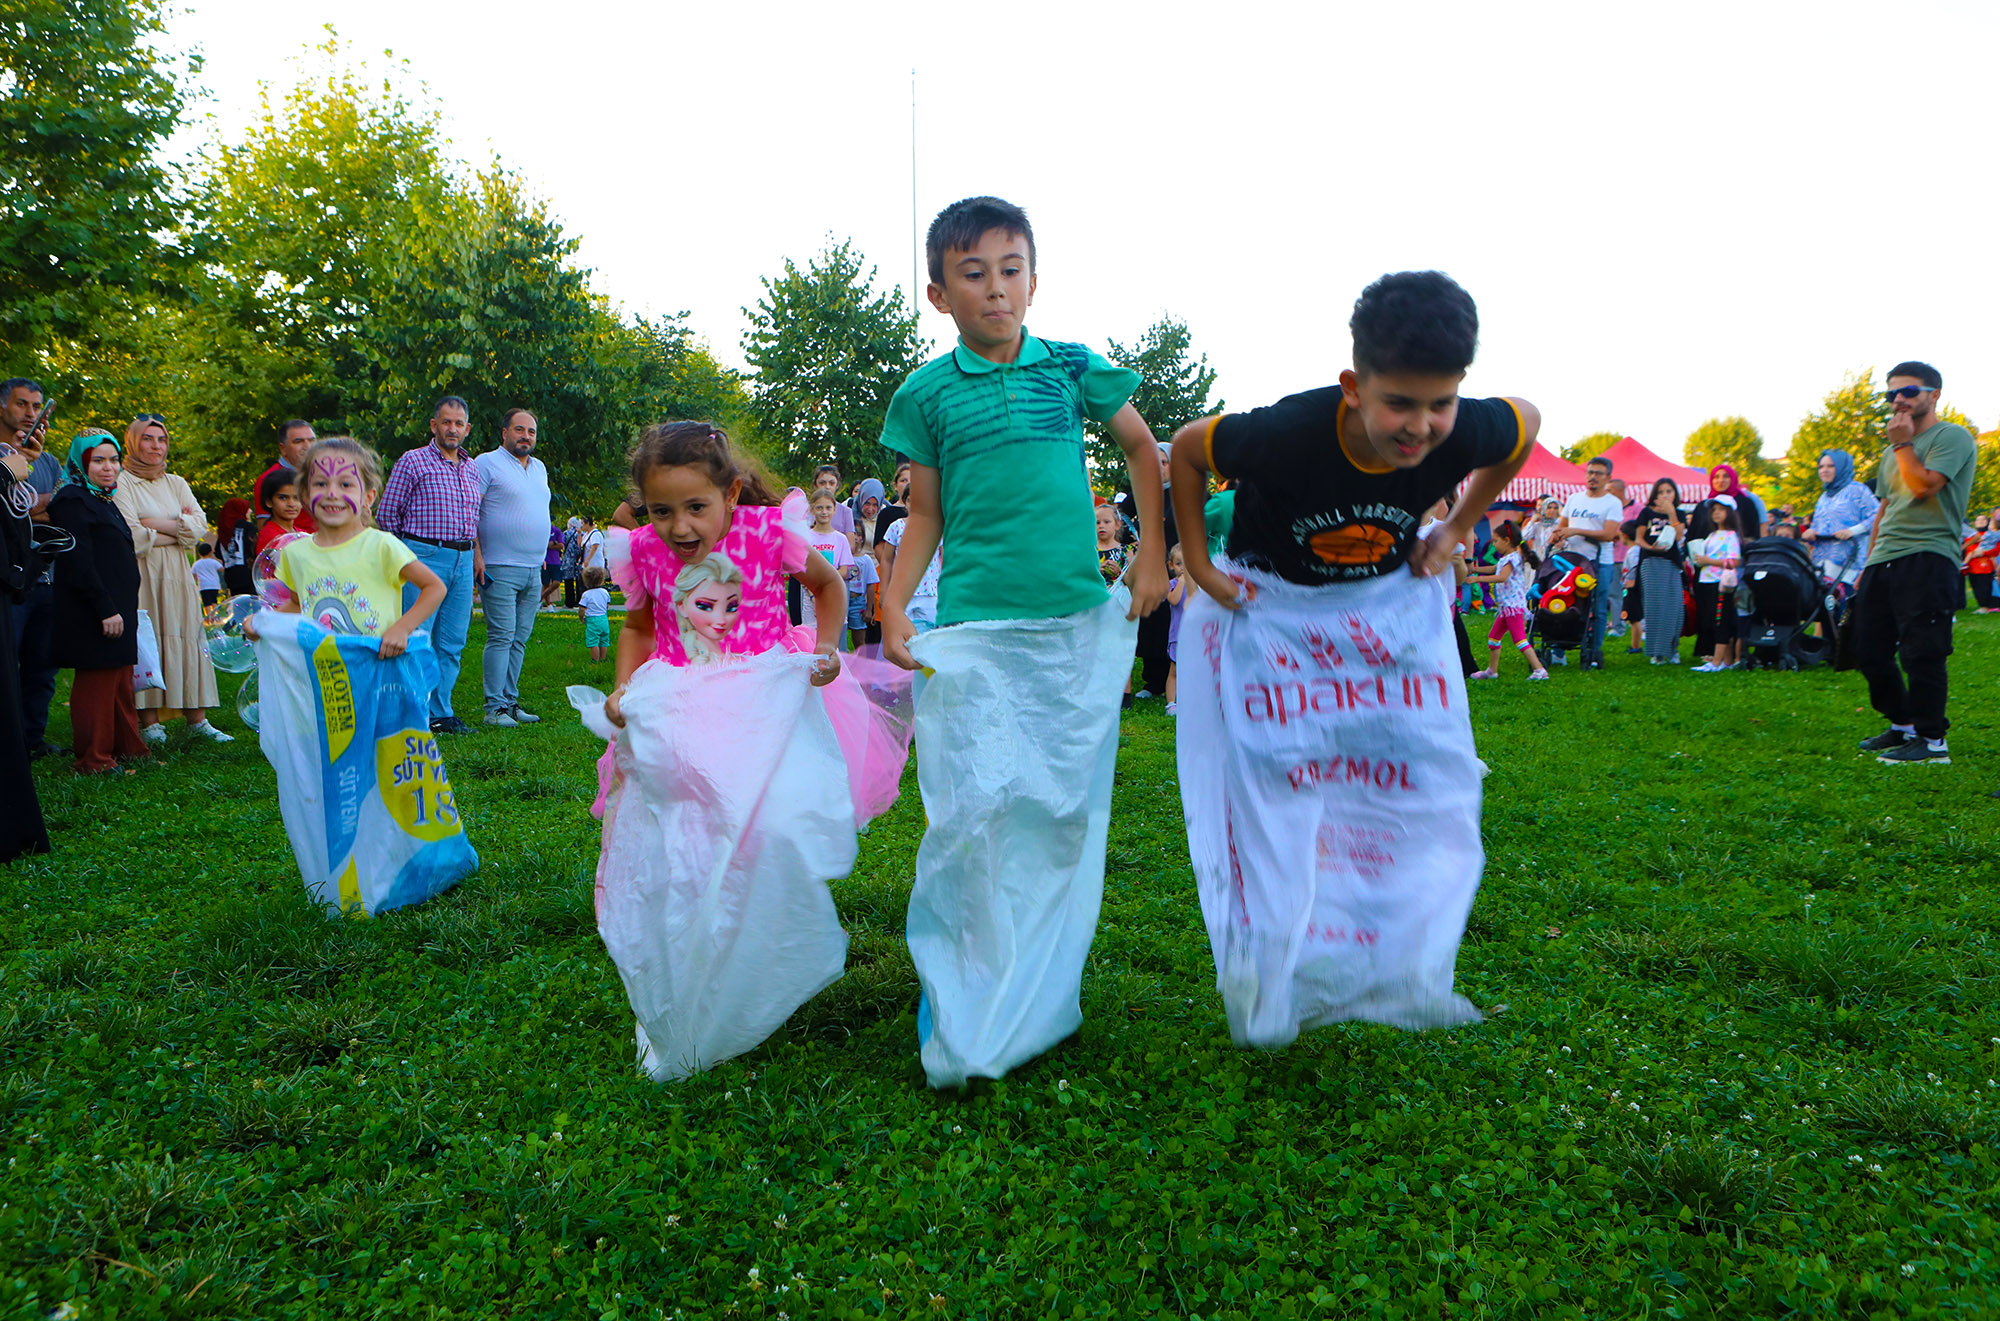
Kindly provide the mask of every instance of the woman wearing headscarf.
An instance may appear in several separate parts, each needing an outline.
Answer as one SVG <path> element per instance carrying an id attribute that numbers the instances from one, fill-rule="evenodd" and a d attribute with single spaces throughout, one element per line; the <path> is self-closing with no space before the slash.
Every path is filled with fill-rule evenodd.
<path id="1" fill-rule="evenodd" d="M 149 755 L 139 727 L 133 692 L 133 667 L 137 662 L 137 623 L 142 575 L 129 523 L 114 501 L 121 482 L 122 444 L 104 431 L 91 431 L 74 438 L 69 450 L 62 483 L 48 506 L 49 519 L 74 537 L 75 547 L 57 557 L 54 577 L 55 621 L 50 653 L 57 666 L 75 669 L 70 704 L 76 771 L 86 774 L 115 770 L 119 758 Z"/>
<path id="2" fill-rule="evenodd" d="M 564 609 L 577 609 L 579 598 L 579 583 L 581 572 L 582 519 L 573 515 L 567 521 L 562 533 L 562 551 L 559 563 L 559 575 L 562 582 Z"/>
<path id="3" fill-rule="evenodd" d="M 1858 578 L 1868 556 L 1869 533 L 1880 499 L 1856 479 L 1853 457 L 1845 450 L 1833 449 L 1820 453 L 1817 471 L 1823 488 L 1802 539 L 1810 543 L 1813 562 L 1822 579 L 1852 585 Z"/>
<path id="4" fill-rule="evenodd" d="M 1768 515 L 1760 500 L 1741 484 L 1735 469 L 1727 464 L 1718 464 L 1710 469 L 1710 498 L 1729 494 L 1734 500 L 1734 516 L 1738 526 L 1736 530 L 1744 546 L 1765 533 Z M 1713 530 L 1703 517 L 1690 522 L 1689 533 L 1695 536 L 1706 536 Z M 1703 515 L 1707 511 L 1698 509 L 1697 516 Z"/>
<path id="5" fill-rule="evenodd" d="M 138 696 L 142 734 L 152 743 L 164 742 L 166 734 L 159 722 L 165 710 L 179 710 L 191 733 L 222 743 L 234 740 L 207 720 L 206 710 L 220 705 L 217 681 L 207 649 L 199 596 L 189 571 L 190 553 L 205 537 L 207 521 L 185 480 L 165 471 L 170 439 L 164 419 L 156 414 L 140 414 L 127 429 L 124 446 L 124 470 L 112 498 L 128 523 L 140 573 L 139 605 L 150 616 L 160 655 L 161 689 L 150 689 Z"/>
<path id="6" fill-rule="evenodd" d="M 35 551 L 31 516 L 39 497 L 32 479 L 38 462 L 9 444 L 0 443 L 0 548 L 0 662 L 0 799 L 8 808 L 0 817 L 0 864 L 25 855 L 51 851 L 31 766 L 21 693 L 18 641 L 14 633 L 14 607 L 26 601 L 40 574 L 42 562 Z"/>

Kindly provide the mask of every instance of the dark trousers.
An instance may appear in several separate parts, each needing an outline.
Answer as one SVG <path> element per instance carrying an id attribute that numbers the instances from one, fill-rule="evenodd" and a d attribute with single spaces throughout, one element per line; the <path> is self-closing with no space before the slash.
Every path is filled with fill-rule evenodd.
<path id="1" fill-rule="evenodd" d="M 73 682 L 70 706 L 76 769 L 84 774 L 115 769 L 118 758 L 145 756 L 150 752 L 139 732 L 130 666 L 112 669 L 76 670 Z"/>
<path id="2" fill-rule="evenodd" d="M 0 864 L 24 855 L 50 852 L 50 846 L 22 731 L 15 722 L 22 703 L 16 690 L 17 668 L 13 631 L 14 611 L 0 611 L 0 800 L 6 807 L 0 814 Z"/>
<path id="3" fill-rule="evenodd" d="M 1994 587 L 1995 575 L 1990 573 L 1968 573 L 1967 577 L 1977 606 L 1982 609 L 1992 608 L 1996 604 Z"/>
<path id="4" fill-rule="evenodd" d="M 1953 616 L 1963 596 L 1959 564 L 1945 555 L 1920 552 L 1866 568 L 1858 585 L 1852 634 L 1856 667 L 1868 681 L 1871 705 L 1893 725 L 1913 726 L 1919 736 L 1943 740 L 1947 729 L 1947 659 L 1952 651 Z"/>
<path id="5" fill-rule="evenodd" d="M 1170 659 L 1168 655 L 1168 638 L 1172 615 L 1171 606 L 1163 601 L 1159 607 L 1139 621 L 1136 650 L 1141 669 L 1141 687 L 1157 695 L 1164 694 Z"/>
<path id="6" fill-rule="evenodd" d="M 53 587 L 49 584 L 35 584 L 29 588 L 25 599 L 12 607 L 13 634 L 17 644 L 21 721 L 25 745 L 32 749 L 43 742 L 59 669 L 48 659 L 54 625 Z"/>

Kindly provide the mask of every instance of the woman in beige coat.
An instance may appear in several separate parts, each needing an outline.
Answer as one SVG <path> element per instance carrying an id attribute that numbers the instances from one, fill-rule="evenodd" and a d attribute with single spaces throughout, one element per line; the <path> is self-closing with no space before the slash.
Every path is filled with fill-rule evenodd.
<path id="1" fill-rule="evenodd" d="M 216 677 L 207 649 L 198 590 L 190 572 L 190 555 L 206 535 L 207 521 L 184 478 L 165 472 L 170 437 L 163 417 L 141 413 L 126 430 L 126 468 L 113 497 L 131 530 L 140 572 L 139 606 L 150 616 L 159 646 L 163 689 L 149 689 L 135 695 L 144 738 L 163 743 L 167 734 L 159 722 L 166 711 L 179 710 L 192 733 L 223 743 L 233 739 L 208 721 L 206 710 L 220 705 Z"/>

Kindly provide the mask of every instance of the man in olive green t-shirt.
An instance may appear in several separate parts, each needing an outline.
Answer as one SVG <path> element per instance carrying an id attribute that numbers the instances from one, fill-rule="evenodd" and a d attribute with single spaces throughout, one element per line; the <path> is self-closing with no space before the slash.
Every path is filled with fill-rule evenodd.
<path id="1" fill-rule="evenodd" d="M 1885 394 L 1893 410 L 1876 484 L 1881 498 L 1872 532 L 1869 560 L 1858 586 L 1851 637 L 1855 663 L 1869 683 L 1871 705 L 1890 721 L 1890 729 L 1859 743 L 1885 764 L 1950 764 L 1946 741 L 1947 668 L 1955 612 L 1963 601 L 1960 566 L 1965 511 L 1974 475 L 1976 444 L 1969 430 L 1935 416 L 1942 377 L 1933 366 L 1907 361 L 1891 369 Z"/>

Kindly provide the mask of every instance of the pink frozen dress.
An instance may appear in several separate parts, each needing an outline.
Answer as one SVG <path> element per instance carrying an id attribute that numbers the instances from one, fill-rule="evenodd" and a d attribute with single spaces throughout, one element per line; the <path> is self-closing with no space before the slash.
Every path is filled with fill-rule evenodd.
<path id="1" fill-rule="evenodd" d="M 723 655 L 759 655 L 775 647 L 810 653 L 818 643 L 813 628 L 791 625 L 786 604 L 786 579 L 804 573 L 811 550 L 807 535 L 811 525 L 807 496 L 794 487 L 779 506 L 736 506 L 727 532 L 713 548 L 741 573 L 741 599 L 734 625 L 716 646 Z M 844 654 L 840 676 L 819 690 L 846 762 L 857 828 L 887 810 L 896 800 L 910 746 L 910 675 L 886 662 Z M 628 608 L 655 607 L 655 660 L 679 667 L 690 663 L 673 610 L 674 583 L 686 565 L 649 524 L 635 530 L 609 529 L 607 547 L 611 575 L 625 593 Z M 610 747 L 599 761 L 600 791 L 591 812 L 601 818 L 615 768 Z"/>

